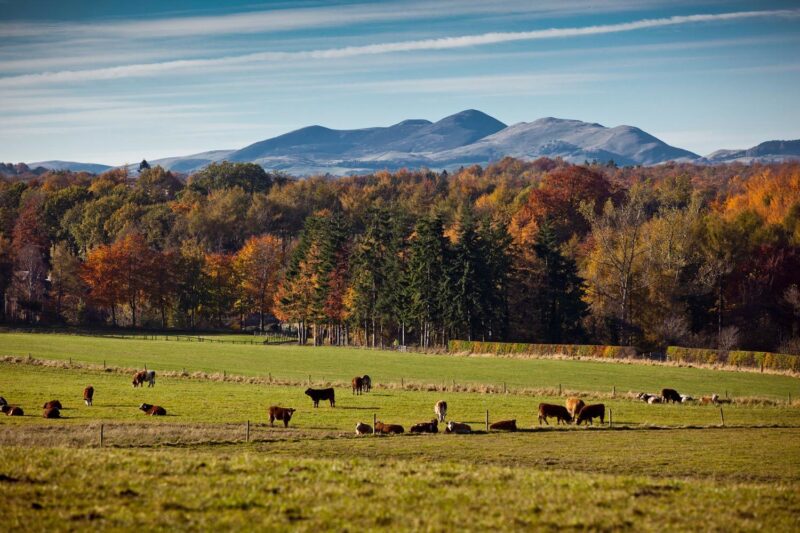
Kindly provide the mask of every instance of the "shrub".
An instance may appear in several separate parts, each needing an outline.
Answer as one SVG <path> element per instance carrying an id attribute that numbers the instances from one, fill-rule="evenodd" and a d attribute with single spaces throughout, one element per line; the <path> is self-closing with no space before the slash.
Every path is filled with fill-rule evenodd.
<path id="1" fill-rule="evenodd" d="M 560 355 L 572 357 L 588 357 L 621 359 L 626 358 L 632 358 L 636 357 L 636 351 L 633 347 L 617 346 L 592 345 L 534 344 L 452 340 L 448 343 L 448 351 L 452 353 L 465 353 L 502 355 L 513 354 L 535 356 L 549 356 Z"/>
<path id="2" fill-rule="evenodd" d="M 787 371 L 800 372 L 800 356 L 788 354 L 754 351 L 743 351 L 739 350 L 725 351 L 689 348 L 670 346 L 667 350 L 667 357 L 669 361 L 709 364 L 726 364 L 732 366 L 746 368 L 758 368 Z"/>

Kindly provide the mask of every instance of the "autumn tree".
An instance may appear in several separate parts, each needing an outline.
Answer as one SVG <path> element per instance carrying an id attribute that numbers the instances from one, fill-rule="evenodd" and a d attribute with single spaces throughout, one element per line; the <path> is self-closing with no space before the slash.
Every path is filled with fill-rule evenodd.
<path id="1" fill-rule="evenodd" d="M 283 247 L 280 239 L 272 235 L 264 235 L 257 237 L 251 237 L 237 253 L 234 259 L 234 266 L 240 285 L 241 293 L 246 302 L 246 307 L 259 313 L 259 330 L 264 332 L 264 317 L 266 313 L 271 312 L 283 265 Z"/>

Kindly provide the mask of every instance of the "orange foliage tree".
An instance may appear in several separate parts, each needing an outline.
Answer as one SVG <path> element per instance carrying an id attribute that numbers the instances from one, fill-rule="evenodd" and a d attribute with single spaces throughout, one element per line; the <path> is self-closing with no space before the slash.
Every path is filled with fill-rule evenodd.
<path id="1" fill-rule="evenodd" d="M 259 312 L 259 330 L 264 331 L 264 315 L 271 311 L 284 260 L 282 240 L 272 234 L 249 238 L 234 258 L 234 266 L 239 282 L 243 308 Z"/>

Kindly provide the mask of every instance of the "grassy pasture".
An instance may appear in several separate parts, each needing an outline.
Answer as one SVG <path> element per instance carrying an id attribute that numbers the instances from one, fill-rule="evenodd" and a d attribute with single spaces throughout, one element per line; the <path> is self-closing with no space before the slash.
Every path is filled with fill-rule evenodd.
<path id="1" fill-rule="evenodd" d="M 657 391 L 664 387 L 671 387 L 696 396 L 727 391 L 733 397 L 756 396 L 784 399 L 800 397 L 800 379 L 787 376 L 681 367 L 584 361 L 521 359 L 416 354 L 329 347 L 259 346 L 188 342 L 133 340 L 53 334 L 1 333 L 0 338 L 0 355 L 32 356 L 38 358 L 67 360 L 126 367 L 147 367 L 158 370 L 220 372 L 250 376 L 265 376 L 269 373 L 283 380 L 302 381 L 310 376 L 314 382 L 348 381 L 352 376 L 369 373 L 377 383 L 404 382 L 448 384 L 484 384 L 514 388 L 558 388 L 559 384 L 566 390 L 591 391 L 609 393 L 614 386 L 618 392 L 637 391 Z"/>

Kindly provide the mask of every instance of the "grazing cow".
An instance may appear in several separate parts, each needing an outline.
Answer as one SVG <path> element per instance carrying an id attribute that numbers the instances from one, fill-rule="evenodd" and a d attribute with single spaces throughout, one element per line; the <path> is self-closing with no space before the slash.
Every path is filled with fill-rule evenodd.
<path id="1" fill-rule="evenodd" d="M 364 423 L 360 422 L 358 422 L 356 426 L 355 431 L 356 435 L 364 435 L 371 434 L 374 432 L 373 431 L 372 427 Z"/>
<path id="2" fill-rule="evenodd" d="M 152 416 L 164 416 L 167 414 L 165 409 L 159 406 L 144 403 L 138 408 L 146 414 Z"/>
<path id="3" fill-rule="evenodd" d="M 86 387 L 83 392 L 83 397 L 84 401 L 87 406 L 92 406 L 93 400 L 94 389 L 91 385 L 87 387 Z"/>
<path id="4" fill-rule="evenodd" d="M 675 389 L 664 388 L 661 392 L 661 396 L 663 403 L 667 403 L 671 402 L 676 403 L 681 403 L 681 396 Z"/>
<path id="5" fill-rule="evenodd" d="M 577 413 L 586 405 L 581 399 L 575 397 L 571 397 L 566 400 L 566 407 L 571 417 L 574 418 Z"/>
<path id="6" fill-rule="evenodd" d="M 706 405 L 711 403 L 716 404 L 716 402 L 717 398 L 715 398 L 716 394 L 711 396 L 701 396 L 700 401 L 701 405 Z"/>
<path id="7" fill-rule="evenodd" d="M 274 421 L 276 420 L 283 421 L 285 428 L 288 428 L 288 424 L 291 419 L 293 414 L 297 410 L 292 408 L 284 408 L 276 406 L 270 406 L 269 411 L 270 426 L 274 426 Z"/>
<path id="8" fill-rule="evenodd" d="M 589 425 L 593 425 L 592 420 L 594 418 L 600 418 L 600 423 L 604 425 L 605 409 L 604 404 L 590 404 L 592 405 L 587 405 L 581 409 L 576 420 L 576 424 L 579 425 L 584 421 L 588 421 Z"/>
<path id="9" fill-rule="evenodd" d="M 435 405 L 435 409 L 434 409 L 438 422 L 444 422 L 446 417 L 447 411 L 448 406 L 446 401 L 440 400 Z"/>
<path id="10" fill-rule="evenodd" d="M 649 404 L 658 404 L 662 403 L 662 398 L 658 396 L 651 395 L 647 400 L 648 405 Z"/>
<path id="11" fill-rule="evenodd" d="M 557 417 L 557 424 L 559 424 L 563 421 L 566 425 L 572 422 L 572 417 L 566 407 L 559 405 L 543 403 L 539 403 L 538 416 L 539 424 L 541 425 L 543 420 L 548 426 L 547 417 Z"/>
<path id="12" fill-rule="evenodd" d="M 371 390 L 372 384 L 371 379 L 369 375 L 364 375 L 362 378 L 362 383 L 364 392 L 370 392 Z"/>
<path id="13" fill-rule="evenodd" d="M 511 420 L 504 420 L 493 423 L 489 426 L 491 430 L 517 431 L 516 419 Z"/>
<path id="14" fill-rule="evenodd" d="M 145 374 L 144 381 L 148 383 L 148 387 L 154 387 L 155 383 L 155 376 L 156 374 L 154 370 L 149 370 L 151 371 L 146 371 Z"/>
<path id="15" fill-rule="evenodd" d="M 313 407 L 317 408 L 321 400 L 330 400 L 330 407 L 335 407 L 335 393 L 333 388 L 319 389 L 315 389 L 309 388 L 304 392 L 313 400 Z"/>
<path id="16" fill-rule="evenodd" d="M 60 418 L 60 411 L 58 408 L 54 407 L 49 407 L 51 408 L 45 408 L 43 412 L 43 417 L 47 419 L 55 419 Z"/>
<path id="17" fill-rule="evenodd" d="M 357 376 L 352 379 L 352 390 L 354 395 L 357 394 L 361 394 L 363 389 L 363 381 L 362 377 L 358 376 Z"/>
<path id="18" fill-rule="evenodd" d="M 375 432 L 385 434 L 401 434 L 405 432 L 403 426 L 395 424 L 385 424 L 379 421 L 377 421 L 375 425 Z"/>
<path id="19" fill-rule="evenodd" d="M 681 403 L 686 403 L 695 401 L 695 399 L 689 395 L 682 395 L 684 394 L 680 395 L 681 399 Z"/>
<path id="20" fill-rule="evenodd" d="M 12 406 L 5 404 L 7 405 L 0 406 L 0 410 L 8 416 L 24 416 L 24 412 L 22 408 L 18 406 Z"/>
<path id="21" fill-rule="evenodd" d="M 472 432 L 471 428 L 468 424 L 449 421 L 447 425 L 445 432 L 448 433 L 464 434 L 468 434 Z"/>
<path id="22" fill-rule="evenodd" d="M 436 419 L 432 419 L 431 422 L 420 423 L 413 425 L 410 429 L 410 433 L 438 433 L 438 422 Z"/>
<path id="23" fill-rule="evenodd" d="M 145 379 L 146 371 L 142 370 L 135 373 L 132 380 L 132 384 L 134 388 L 138 387 L 144 383 Z"/>
<path id="24" fill-rule="evenodd" d="M 0 397 L 0 406 L 3 406 L 8 405 L 6 399 L 1 396 Z"/>
<path id="25" fill-rule="evenodd" d="M 43 405 L 43 409 L 51 409 L 49 408 L 62 409 L 62 405 L 59 400 L 52 400 L 48 402 L 47 402 Z"/>
<path id="26" fill-rule="evenodd" d="M 134 388 L 141 386 L 143 387 L 146 381 L 149 387 L 154 387 L 155 383 L 155 370 L 146 371 L 148 370 L 139 371 L 134 375 L 132 383 Z"/>

